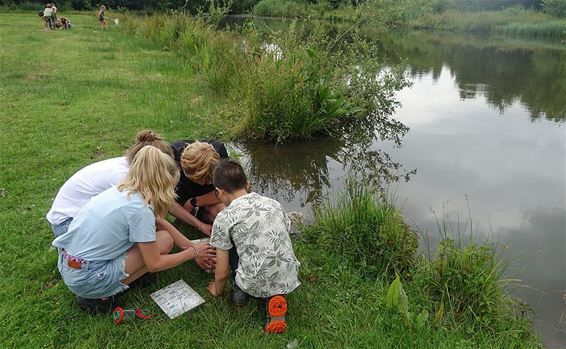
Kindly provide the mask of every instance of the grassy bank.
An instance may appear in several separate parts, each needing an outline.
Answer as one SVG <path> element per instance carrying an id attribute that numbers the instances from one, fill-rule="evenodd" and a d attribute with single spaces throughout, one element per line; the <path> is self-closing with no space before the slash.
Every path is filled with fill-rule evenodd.
<path id="1" fill-rule="evenodd" d="M 254 8 L 254 14 L 260 16 L 270 16 L 290 18 L 316 18 L 343 21 L 360 21 L 373 26 L 384 29 L 397 28 L 406 28 L 492 34 L 501 34 L 523 36 L 554 37 L 559 38 L 566 37 L 566 21 L 560 9 L 545 11 L 517 6 L 494 10 L 489 6 L 484 8 L 480 7 L 471 9 L 462 5 L 457 7 L 458 1 L 453 1 L 451 5 L 447 5 L 448 1 L 426 1 L 418 2 L 410 0 L 393 1 L 389 0 L 372 0 L 363 2 L 356 7 L 349 3 L 341 3 L 337 6 L 332 6 L 327 2 L 320 2 L 316 4 L 301 0 L 262 0 Z"/>
<path id="2" fill-rule="evenodd" d="M 488 11 L 465 13 L 467 12 L 449 11 L 438 14 L 427 14 L 423 16 L 407 22 L 407 26 L 411 28 L 420 29 L 465 32 L 488 34 L 502 34 L 524 36 L 555 37 L 559 38 L 566 37 L 566 19 L 562 18 L 556 18 L 540 12 L 518 8 L 512 8 L 501 11 Z"/>
<path id="3" fill-rule="evenodd" d="M 257 30 L 252 23 L 237 30 L 216 31 L 216 21 L 208 17 L 188 17 L 177 13 L 147 17 L 123 16 L 121 28 L 125 33 L 149 39 L 185 58 L 186 67 L 201 78 L 210 93 L 224 98 L 227 103 L 220 113 L 226 120 L 232 120 L 233 135 L 242 138 L 279 143 L 331 134 L 342 127 L 371 120 L 372 124 L 383 124 L 396 105 L 394 93 L 408 84 L 400 67 L 390 65 L 386 71 L 382 62 L 376 58 L 376 47 L 368 43 L 354 28 L 339 35 L 329 35 L 323 26 L 305 27 L 294 22 L 288 23 L 285 31 Z"/>
<path id="4" fill-rule="evenodd" d="M 314 242 L 319 240 L 331 244 L 339 235 L 331 236 L 324 217 L 335 217 L 331 208 L 320 218 L 317 233 L 305 231 L 295 245 L 302 267 L 300 277 L 303 285 L 290 296 L 289 332 L 281 336 L 263 336 L 257 308 L 252 304 L 239 310 L 232 309 L 226 299 L 211 299 L 205 289 L 211 278 L 190 263 L 159 274 L 155 283 L 145 288 L 132 290 L 123 297 L 122 304 L 128 307 L 148 306 L 154 315 L 151 321 L 131 321 L 117 328 L 108 316 L 89 316 L 79 311 L 56 269 L 56 251 L 49 248 L 53 236 L 44 218 L 58 189 L 73 172 L 91 162 L 120 155 L 140 128 L 151 128 L 162 133 L 169 139 L 226 137 L 234 121 L 223 118 L 224 98 L 214 93 L 182 53 L 162 49 L 160 44 L 144 38 L 127 35 L 113 28 L 102 33 L 94 16 L 73 16 L 74 28 L 70 31 L 44 32 L 42 23 L 33 12 L 27 15 L 0 14 L 1 59 L 0 118 L 3 128 L 0 140 L 0 230 L 3 243 L 0 253 L 0 315 L 2 319 L 1 348 L 181 347 L 186 348 L 281 348 L 297 339 L 299 347 L 312 348 L 416 347 L 423 348 L 513 348 L 536 347 L 537 341 L 526 323 L 507 314 L 501 321 L 488 324 L 477 319 L 441 317 L 439 323 L 432 320 L 443 300 L 433 288 L 423 294 L 420 282 L 430 285 L 428 279 L 439 281 L 435 274 L 438 268 L 418 273 L 417 256 L 407 256 L 409 263 L 394 264 L 393 271 L 410 268 L 423 277 L 412 282 L 402 280 L 411 312 L 418 314 L 430 308 L 430 320 L 422 327 L 409 327 L 400 311 L 388 308 L 386 297 L 392 277 L 387 273 L 362 274 L 354 256 Z M 207 300 L 207 304 L 175 320 L 169 320 L 149 298 L 150 293 L 178 279 L 184 279 Z M 365 204 L 376 214 L 384 213 L 387 222 L 404 235 L 408 233 L 397 210 L 366 199 Z"/>

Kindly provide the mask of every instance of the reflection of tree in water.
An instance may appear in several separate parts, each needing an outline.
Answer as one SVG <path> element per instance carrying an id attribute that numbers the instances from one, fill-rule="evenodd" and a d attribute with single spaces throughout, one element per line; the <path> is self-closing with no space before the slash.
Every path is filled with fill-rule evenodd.
<path id="1" fill-rule="evenodd" d="M 301 205 L 310 204 L 317 208 L 325 199 L 325 191 L 331 184 L 328 163 L 333 160 L 341 164 L 343 169 L 355 178 L 383 188 L 386 184 L 403 179 L 407 181 L 416 170 L 406 171 L 385 152 L 379 149 L 372 149 L 376 144 L 376 133 L 379 141 L 393 141 L 397 147 L 401 145 L 401 139 L 409 129 L 401 123 L 391 119 L 385 114 L 371 116 L 338 130 L 339 136 L 315 141 L 275 146 L 267 144 L 249 144 L 241 145 L 247 155 L 244 162 L 254 190 L 261 192 L 267 192 L 289 202 L 298 197 L 304 197 L 305 201 Z"/>
<path id="2" fill-rule="evenodd" d="M 490 42 L 487 38 L 462 36 L 438 35 L 418 32 L 404 35 L 400 34 L 380 37 L 380 44 L 386 55 L 393 58 L 406 59 L 411 67 L 410 72 L 413 76 L 432 73 L 434 79 L 438 79 L 443 66 L 447 65 L 460 89 L 460 94 L 463 99 L 474 98 L 479 95 L 484 95 L 489 103 L 502 111 L 518 100 L 529 110 L 533 120 L 542 117 L 558 122 L 566 121 L 566 103 L 564 102 L 566 93 L 566 49 L 558 47 L 547 47 L 526 42 L 511 44 L 507 42 Z"/>

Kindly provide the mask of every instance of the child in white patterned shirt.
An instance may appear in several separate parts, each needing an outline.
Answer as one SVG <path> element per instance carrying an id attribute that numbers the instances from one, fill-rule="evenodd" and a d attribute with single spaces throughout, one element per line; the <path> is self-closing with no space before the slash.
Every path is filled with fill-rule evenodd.
<path id="1" fill-rule="evenodd" d="M 214 296 L 222 295 L 232 268 L 233 293 L 232 300 L 236 305 L 244 305 L 248 294 L 260 300 L 260 304 L 266 305 L 267 321 L 264 329 L 265 333 L 282 333 L 286 331 L 287 325 L 285 318 L 287 311 L 287 301 L 284 297 L 300 285 L 298 278 L 298 269 L 300 265 L 294 254 L 289 236 L 290 220 L 278 202 L 255 193 L 247 193 L 248 181 L 241 165 L 234 160 L 224 159 L 219 162 L 214 171 L 213 180 L 217 196 L 227 207 L 217 215 L 212 230 L 210 245 L 217 248 L 217 258 L 215 280 L 208 287 L 209 292 Z"/>

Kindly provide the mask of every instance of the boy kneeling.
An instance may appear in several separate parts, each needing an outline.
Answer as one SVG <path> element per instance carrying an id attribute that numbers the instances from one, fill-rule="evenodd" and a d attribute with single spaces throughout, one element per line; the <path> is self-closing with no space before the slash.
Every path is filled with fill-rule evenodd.
<path id="1" fill-rule="evenodd" d="M 209 284 L 208 290 L 214 297 L 223 294 L 231 269 L 233 286 L 232 301 L 238 305 L 243 305 L 248 295 L 258 299 L 266 308 L 267 318 L 264 333 L 284 333 L 287 327 L 285 320 L 287 309 L 286 295 L 293 291 L 300 283 L 298 279 L 298 269 L 300 265 L 294 254 L 289 236 L 290 220 L 278 202 L 255 193 L 247 193 L 248 181 L 241 165 L 234 160 L 224 159 L 219 162 L 214 171 L 213 180 L 217 197 L 228 207 L 216 215 L 212 230 L 210 245 L 217 248 L 217 259 L 215 275 L 215 281 Z"/>

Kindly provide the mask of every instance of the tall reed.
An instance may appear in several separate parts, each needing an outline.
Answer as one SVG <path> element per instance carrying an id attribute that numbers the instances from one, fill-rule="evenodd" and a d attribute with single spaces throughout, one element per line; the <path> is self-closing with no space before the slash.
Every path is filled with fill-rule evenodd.
<path id="1" fill-rule="evenodd" d="M 327 135 L 344 123 L 363 122 L 372 127 L 387 126 L 387 115 L 396 105 L 393 92 L 408 84 L 402 69 L 392 66 L 385 70 L 375 54 L 375 48 L 359 36 L 355 25 L 340 35 L 330 35 L 324 26 L 316 25 L 311 29 L 291 22 L 285 32 L 276 32 L 269 29 L 264 35 L 251 24 L 245 26 L 241 32 L 216 29 L 216 25 L 201 17 L 190 17 L 174 13 L 141 18 L 129 16 L 124 19 L 124 30 L 160 43 L 164 48 L 176 50 L 186 57 L 188 68 L 201 75 L 209 90 L 225 99 L 229 105 L 224 111 L 236 126 L 233 131 L 237 136 L 279 143 L 299 139 L 312 138 L 320 134 Z"/>
<path id="2" fill-rule="evenodd" d="M 369 186 L 354 182 L 350 182 L 347 190 L 338 202 L 328 204 L 315 214 L 315 223 L 305 228 L 304 234 L 306 238 L 311 238 L 313 243 L 334 254 L 340 259 L 345 259 L 363 275 L 371 277 L 386 275 L 392 277 L 397 274 L 409 277 L 416 262 L 416 251 L 418 243 L 418 236 L 404 222 L 400 212 L 389 202 L 376 199 L 376 194 Z"/>

